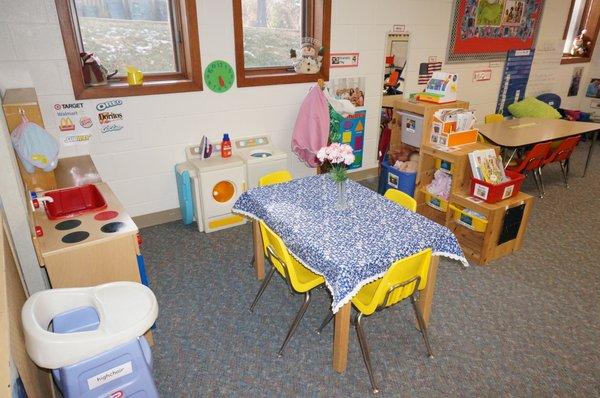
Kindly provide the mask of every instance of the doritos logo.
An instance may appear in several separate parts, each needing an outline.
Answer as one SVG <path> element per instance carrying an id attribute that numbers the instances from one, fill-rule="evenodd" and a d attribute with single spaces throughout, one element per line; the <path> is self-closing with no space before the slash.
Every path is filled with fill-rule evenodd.
<path id="1" fill-rule="evenodd" d="M 60 131 L 71 131 L 75 129 L 75 125 L 72 120 L 68 117 L 64 117 L 62 118 L 61 118 L 59 127 Z"/>
<path id="2" fill-rule="evenodd" d="M 107 112 L 103 112 L 98 114 L 99 123 L 102 124 L 106 124 L 110 122 L 123 119 L 123 117 L 121 113 Z"/>

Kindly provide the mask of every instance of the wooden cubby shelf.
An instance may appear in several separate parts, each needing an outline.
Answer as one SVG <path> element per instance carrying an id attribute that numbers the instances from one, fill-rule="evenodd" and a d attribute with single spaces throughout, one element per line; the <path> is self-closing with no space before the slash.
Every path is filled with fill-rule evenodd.
<path id="1" fill-rule="evenodd" d="M 451 104 L 437 105 L 422 103 L 414 103 L 401 99 L 394 103 L 395 117 L 399 111 L 407 111 L 423 116 L 423 132 L 420 150 L 420 159 L 416 182 L 415 197 L 417 204 L 417 212 L 430 219 L 449 228 L 456 236 L 466 256 L 471 260 L 479 264 L 485 264 L 518 250 L 522 247 L 524 235 L 533 203 L 533 197 L 521 192 L 512 197 L 493 204 L 472 200 L 470 193 L 471 177 L 471 170 L 468 157 L 469 153 L 476 150 L 492 148 L 498 153 L 500 148 L 486 143 L 472 143 L 449 149 L 434 146 L 429 143 L 433 113 L 440 108 L 468 108 L 469 104 L 461 100 Z M 452 177 L 451 190 L 446 211 L 434 208 L 427 203 L 427 187 L 434 178 L 434 174 L 440 166 L 441 160 L 450 165 L 449 173 Z M 512 226 L 515 237 L 499 244 L 504 229 L 508 227 L 505 219 L 508 209 L 524 205 L 522 216 L 518 227 Z M 469 209 L 486 217 L 487 225 L 483 220 L 478 221 L 480 232 L 468 227 L 468 223 L 457 221 L 453 218 L 454 212 L 450 206 L 462 209 Z M 392 130 L 391 149 L 401 146 L 400 120 L 395 120 L 395 126 Z"/>

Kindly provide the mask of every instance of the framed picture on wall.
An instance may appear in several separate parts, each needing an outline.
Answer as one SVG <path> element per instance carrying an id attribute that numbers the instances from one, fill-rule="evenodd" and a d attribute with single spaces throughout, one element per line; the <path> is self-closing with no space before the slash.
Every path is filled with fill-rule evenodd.
<path id="1" fill-rule="evenodd" d="M 450 42 L 448 49 L 448 62 L 463 62 L 501 60 L 505 58 L 508 51 L 513 50 L 529 49 L 534 47 L 539 23 L 541 17 L 544 0 L 455 0 L 454 19 L 451 29 Z"/>

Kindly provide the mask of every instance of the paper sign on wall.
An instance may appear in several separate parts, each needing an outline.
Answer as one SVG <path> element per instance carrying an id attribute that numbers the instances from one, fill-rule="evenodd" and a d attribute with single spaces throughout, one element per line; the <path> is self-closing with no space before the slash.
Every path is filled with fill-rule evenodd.
<path id="1" fill-rule="evenodd" d="M 127 138 L 126 119 L 123 111 L 125 103 L 123 99 L 114 99 L 97 103 L 95 107 L 96 113 L 96 117 L 99 127 L 99 136 L 101 142 L 108 142 L 122 140 Z"/>
<path id="2" fill-rule="evenodd" d="M 59 139 L 62 145 L 70 146 L 75 145 L 81 145 L 88 144 L 92 136 L 92 129 L 94 122 L 87 111 L 84 102 L 74 102 L 70 103 L 58 103 L 54 105 L 54 109 L 59 131 Z"/>
<path id="3" fill-rule="evenodd" d="M 359 52 L 354 52 L 352 53 L 331 53 L 330 58 L 330 68 L 349 67 L 358 67 L 359 61 Z"/>

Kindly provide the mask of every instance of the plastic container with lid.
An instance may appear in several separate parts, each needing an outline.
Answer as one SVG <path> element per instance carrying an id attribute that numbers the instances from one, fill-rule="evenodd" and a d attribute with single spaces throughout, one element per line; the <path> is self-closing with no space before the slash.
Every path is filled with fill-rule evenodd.
<path id="1" fill-rule="evenodd" d="M 224 159 L 225 158 L 231 157 L 232 153 L 232 148 L 230 139 L 228 133 L 225 133 L 221 144 L 221 155 Z"/>

